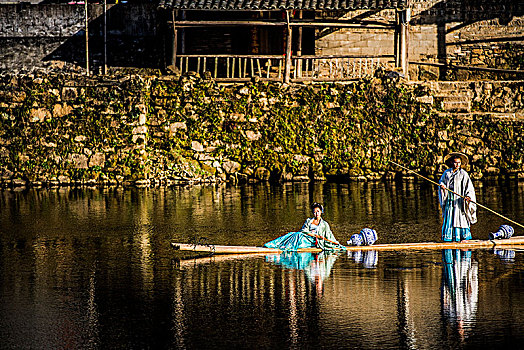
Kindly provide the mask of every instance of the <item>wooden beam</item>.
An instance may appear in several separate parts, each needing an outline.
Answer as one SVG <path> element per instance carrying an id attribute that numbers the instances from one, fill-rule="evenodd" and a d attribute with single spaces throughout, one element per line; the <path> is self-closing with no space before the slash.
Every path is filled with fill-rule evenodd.
<path id="1" fill-rule="evenodd" d="M 289 23 L 282 21 L 252 21 L 248 20 L 230 21 L 201 21 L 181 20 L 176 22 L 178 27 L 195 27 L 218 26 L 287 26 L 312 27 L 332 27 L 355 28 L 378 29 L 383 29 L 393 30 L 396 26 L 393 24 L 388 24 L 380 25 L 374 24 L 370 25 L 366 24 L 350 23 L 339 21 L 322 22 L 314 21 L 290 21 Z"/>
<path id="2" fill-rule="evenodd" d="M 328 22 L 309 22 L 295 21 L 290 23 L 291 26 L 315 27 L 336 27 L 355 28 L 378 29 L 394 29 L 394 24 L 386 24 L 382 25 L 374 24 L 367 24 L 351 23 L 334 21 Z"/>

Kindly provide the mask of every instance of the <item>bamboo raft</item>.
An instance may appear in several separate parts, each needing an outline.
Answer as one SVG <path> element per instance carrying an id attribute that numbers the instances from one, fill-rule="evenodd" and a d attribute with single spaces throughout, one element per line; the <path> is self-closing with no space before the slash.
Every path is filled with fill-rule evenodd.
<path id="1" fill-rule="evenodd" d="M 453 249 L 484 249 L 497 247 L 510 249 L 524 245 L 524 236 L 520 236 L 507 239 L 493 240 L 471 240 L 459 242 L 434 242 L 412 243 L 388 244 L 379 244 L 368 246 L 345 246 L 346 250 L 351 251 L 356 251 L 379 250 L 383 251 L 392 250 L 430 250 Z M 203 245 L 195 244 L 171 243 L 175 250 L 199 252 L 217 254 L 279 254 L 284 252 L 283 250 L 272 248 L 249 246 Z M 316 253 L 321 252 L 321 248 L 302 248 L 296 252 L 307 252 Z"/>

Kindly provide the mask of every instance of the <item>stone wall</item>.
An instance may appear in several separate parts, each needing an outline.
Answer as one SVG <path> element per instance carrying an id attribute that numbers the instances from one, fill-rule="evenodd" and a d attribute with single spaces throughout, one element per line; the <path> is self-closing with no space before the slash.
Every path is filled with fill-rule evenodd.
<path id="1" fill-rule="evenodd" d="M 15 71 L 28 72 L 36 69 L 47 68 L 82 71 L 85 66 L 85 20 L 84 5 L 54 4 L 26 4 L 0 4 L 0 71 L 10 72 Z M 157 16 L 155 4 L 130 5 L 124 4 L 115 5 L 109 4 L 107 8 L 107 56 L 109 65 L 120 67 L 159 68 L 163 59 L 163 48 L 157 40 Z M 91 3 L 88 7 L 89 27 L 89 46 L 91 67 L 95 72 L 103 63 L 103 5 Z"/>
<path id="2" fill-rule="evenodd" d="M 3 75 L 0 81 L 0 173 L 3 187 L 32 184 L 41 186 L 115 184 L 146 186 L 196 182 L 236 181 L 301 181 L 335 179 L 339 181 L 358 180 L 375 180 L 396 176 L 398 169 L 392 168 L 387 161 L 393 160 L 434 177 L 444 170 L 443 158 L 448 152 L 460 150 L 471 156 L 470 172 L 475 179 L 501 176 L 524 178 L 524 82 L 440 83 L 409 83 L 388 77 L 387 72 L 380 72 L 376 77 L 348 84 L 287 85 L 259 82 L 236 85 L 223 85 L 191 75 L 175 79 L 169 76 L 118 76 L 90 78 L 72 75 Z M 456 108 L 453 97 L 460 94 L 469 98 L 467 108 Z"/>

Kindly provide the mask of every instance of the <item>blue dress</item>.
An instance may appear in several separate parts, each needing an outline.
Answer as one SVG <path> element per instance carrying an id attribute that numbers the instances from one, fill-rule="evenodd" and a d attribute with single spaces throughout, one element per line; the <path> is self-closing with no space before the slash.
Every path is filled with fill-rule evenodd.
<path id="1" fill-rule="evenodd" d="M 331 230 L 328 223 L 322 219 L 320 221 L 318 225 L 312 224 L 313 218 L 308 218 L 300 231 L 294 232 L 290 232 L 284 235 L 264 244 L 264 247 L 273 248 L 289 251 L 296 251 L 303 248 L 319 248 L 323 250 L 327 250 L 344 249 L 344 247 L 338 243 Z M 324 239 L 314 237 L 308 234 L 313 234 L 327 239 L 336 243 L 336 244 L 329 242 Z"/>

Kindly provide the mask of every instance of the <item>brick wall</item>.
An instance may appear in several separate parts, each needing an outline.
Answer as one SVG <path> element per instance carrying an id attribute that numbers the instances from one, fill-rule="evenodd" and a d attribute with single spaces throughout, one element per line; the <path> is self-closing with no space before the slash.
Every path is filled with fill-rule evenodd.
<path id="1" fill-rule="evenodd" d="M 524 65 L 524 6 L 515 1 L 506 1 L 500 2 L 464 0 L 442 1 L 411 0 L 412 13 L 408 37 L 408 52 L 410 61 L 434 63 L 450 63 L 456 65 L 499 68 L 514 70 L 522 70 Z M 338 30 L 317 30 L 316 55 L 374 55 L 395 54 L 395 30 L 359 29 L 340 29 Z M 463 71 L 458 72 L 448 71 L 443 74 L 439 68 L 415 65 L 410 65 L 410 79 L 427 79 L 448 78 L 469 79 L 488 74 Z M 341 18 L 361 18 L 365 20 L 386 23 L 395 23 L 395 12 L 390 9 L 378 12 L 355 11 Z M 335 18 L 336 14 L 321 14 L 321 18 Z M 489 78 L 496 79 L 496 75 L 490 74 Z M 506 74 L 501 78 L 509 78 Z"/>

